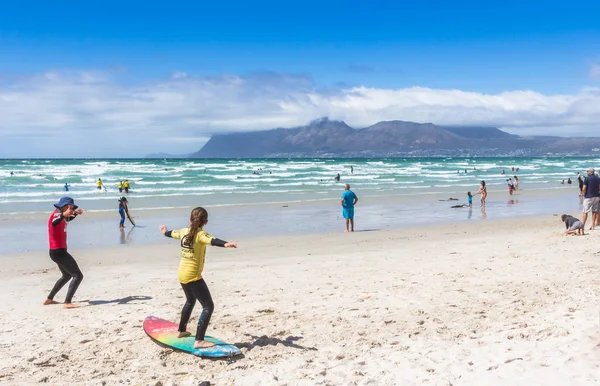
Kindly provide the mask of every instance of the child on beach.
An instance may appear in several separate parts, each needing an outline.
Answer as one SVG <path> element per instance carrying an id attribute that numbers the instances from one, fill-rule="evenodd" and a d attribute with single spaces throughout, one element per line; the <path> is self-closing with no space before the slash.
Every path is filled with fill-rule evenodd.
<path id="1" fill-rule="evenodd" d="M 67 282 L 71 281 L 65 300 L 63 308 L 77 308 L 79 306 L 72 303 L 72 299 L 83 278 L 83 275 L 74 259 L 67 251 L 67 225 L 71 221 L 78 215 L 82 215 L 85 211 L 78 208 L 71 197 L 62 197 L 57 204 L 54 204 L 55 209 L 48 219 L 49 253 L 50 257 L 58 266 L 62 274 L 49 294 L 43 305 L 58 304 L 58 302 L 54 301 L 54 297 Z"/>
<path id="2" fill-rule="evenodd" d="M 468 206 L 471 207 L 472 207 L 472 204 L 473 196 L 470 191 L 467 192 L 468 198 Z"/>
<path id="3" fill-rule="evenodd" d="M 507 182 L 508 187 L 509 195 L 513 195 L 514 187 L 514 186 L 511 179 L 510 178 L 506 180 Z"/>
<path id="4" fill-rule="evenodd" d="M 125 228 L 124 224 L 125 218 L 125 211 L 128 210 L 127 206 L 127 202 L 128 202 L 126 197 L 122 197 L 118 200 L 119 204 L 118 211 L 120 215 L 121 219 L 119 224 L 119 228 L 121 229 Z"/>
<path id="5" fill-rule="evenodd" d="M 565 234 L 567 235 L 572 234 L 584 235 L 584 225 L 580 220 L 569 215 L 564 214 L 561 216 L 561 220 L 565 223 L 566 229 Z"/>
<path id="6" fill-rule="evenodd" d="M 206 246 L 210 245 L 228 248 L 237 248 L 237 244 L 233 242 L 227 242 L 213 237 L 202 229 L 208 222 L 208 213 L 203 207 L 197 207 L 192 210 L 190 217 L 190 227 L 169 231 L 165 225 L 160 225 L 160 231 L 167 237 L 181 240 L 181 261 L 179 266 L 178 277 L 186 298 L 186 302 L 182 310 L 179 328 L 179 339 L 192 335 L 187 331 L 186 327 L 196 302 L 199 301 L 203 308 L 198 321 L 195 339 L 194 348 L 206 348 L 214 346 L 214 343 L 205 341 L 205 335 L 214 307 L 211 295 L 202 275 L 204 266 Z"/>

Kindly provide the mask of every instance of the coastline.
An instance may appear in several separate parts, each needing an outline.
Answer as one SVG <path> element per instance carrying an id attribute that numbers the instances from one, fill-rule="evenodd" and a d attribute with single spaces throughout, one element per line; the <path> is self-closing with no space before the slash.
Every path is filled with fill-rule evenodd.
<path id="1" fill-rule="evenodd" d="M 514 218 L 547 214 L 576 213 L 581 207 L 578 196 L 571 190 L 520 190 L 510 197 L 506 191 L 490 190 L 485 212 L 481 209 L 477 195 L 471 208 L 451 208 L 452 205 L 466 204 L 466 194 L 457 192 L 430 194 L 426 191 L 412 195 L 392 194 L 371 196 L 362 194 L 358 188 L 359 202 L 356 211 L 356 231 L 366 231 L 410 227 L 440 223 L 460 223 L 499 218 Z M 334 232 L 344 229 L 339 200 L 334 198 L 284 202 L 206 206 L 209 213 L 209 224 L 206 229 L 210 233 L 219 234 L 226 238 L 272 235 L 316 234 Z M 109 211 L 89 211 L 69 225 L 69 247 L 74 249 L 153 244 L 160 244 L 166 242 L 157 230 L 159 225 L 165 224 L 171 229 L 185 227 L 192 206 L 139 210 L 132 201 L 129 208 L 138 226 L 134 227 L 126 220 L 126 230 L 120 231 L 117 227 L 119 217 L 116 209 Z M 53 208 L 49 203 L 47 213 L 24 214 L 19 217 L 2 218 L 0 222 L 0 254 L 47 250 L 47 219 Z M 445 201 L 450 197 L 459 199 L 455 201 Z"/>

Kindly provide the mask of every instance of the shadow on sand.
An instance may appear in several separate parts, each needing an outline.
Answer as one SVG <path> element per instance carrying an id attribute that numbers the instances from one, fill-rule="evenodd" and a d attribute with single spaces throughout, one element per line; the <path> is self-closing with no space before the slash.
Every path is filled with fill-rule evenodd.
<path id="1" fill-rule="evenodd" d="M 255 341 L 248 343 L 235 343 L 234 345 L 241 349 L 241 348 L 245 348 L 249 351 L 256 347 L 275 346 L 279 344 L 289 347 L 303 350 L 318 351 L 317 348 L 311 347 L 307 347 L 294 343 L 304 338 L 300 336 L 289 336 L 283 340 L 282 339 L 269 337 L 265 335 L 259 337 L 248 334 L 244 334 L 249 337 Z"/>
<path id="2" fill-rule="evenodd" d="M 123 298 L 111 300 L 91 300 L 87 301 L 89 305 L 101 305 L 114 303 L 119 304 L 126 304 L 132 301 L 143 301 L 150 300 L 153 298 L 149 296 L 129 296 Z"/>

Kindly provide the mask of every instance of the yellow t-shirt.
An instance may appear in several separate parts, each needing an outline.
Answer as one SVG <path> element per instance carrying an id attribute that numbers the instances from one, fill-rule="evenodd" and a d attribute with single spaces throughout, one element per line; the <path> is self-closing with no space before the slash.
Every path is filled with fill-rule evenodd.
<path id="1" fill-rule="evenodd" d="M 123 187 L 125 188 L 129 188 L 130 184 L 128 181 L 126 181 L 123 183 Z"/>
<path id="2" fill-rule="evenodd" d="M 178 276 L 180 283 L 185 284 L 202 279 L 202 274 L 205 258 L 206 245 L 211 245 L 212 236 L 201 229 L 199 229 L 196 235 L 192 248 L 183 245 L 183 240 L 181 243 L 181 261 L 179 267 Z M 189 228 L 184 228 L 179 230 L 173 230 L 171 233 L 171 237 L 182 241 L 184 237 L 189 232 Z"/>
<path id="3" fill-rule="evenodd" d="M 101 181 L 102 180 L 99 180 L 96 182 L 97 186 L 97 187 L 101 187 L 103 185 Z"/>

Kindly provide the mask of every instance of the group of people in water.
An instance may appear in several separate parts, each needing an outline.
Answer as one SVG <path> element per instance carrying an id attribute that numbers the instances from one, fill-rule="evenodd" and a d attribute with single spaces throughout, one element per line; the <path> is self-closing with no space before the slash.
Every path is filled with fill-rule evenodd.
<path id="1" fill-rule="evenodd" d="M 125 192 L 125 193 L 129 193 L 130 185 L 130 183 L 126 178 L 123 182 L 123 180 L 119 180 L 119 181 L 116 185 L 117 188 L 120 193 Z M 96 185 L 98 190 L 107 190 L 101 178 L 98 178 L 97 182 L 96 180 Z"/>
<path id="2" fill-rule="evenodd" d="M 119 180 L 119 181 L 116 185 L 117 188 L 120 193 L 125 192 L 125 193 L 129 193 L 130 186 L 130 182 L 126 179 L 123 181 L 124 180 Z M 102 190 L 107 191 L 107 190 L 101 178 L 97 178 L 99 179 L 96 182 L 96 186 L 98 190 Z M 64 191 L 68 192 L 71 186 L 68 182 L 65 182 L 64 186 L 63 187 Z"/>

